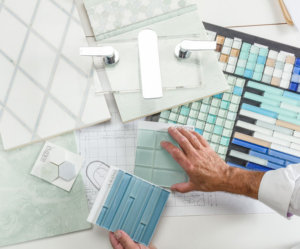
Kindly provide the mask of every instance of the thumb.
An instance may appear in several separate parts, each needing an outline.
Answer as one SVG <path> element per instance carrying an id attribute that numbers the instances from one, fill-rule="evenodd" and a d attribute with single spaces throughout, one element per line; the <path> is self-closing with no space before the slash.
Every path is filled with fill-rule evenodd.
<path id="1" fill-rule="evenodd" d="M 116 238 L 123 247 L 125 249 L 139 249 L 139 246 L 132 240 L 128 234 L 121 230 L 117 230 L 114 234 Z"/>
<path id="2" fill-rule="evenodd" d="M 182 193 L 190 192 L 190 191 L 194 190 L 193 187 L 190 182 L 186 182 L 182 183 L 178 183 L 171 186 L 171 190 L 174 191 L 176 191 Z"/>

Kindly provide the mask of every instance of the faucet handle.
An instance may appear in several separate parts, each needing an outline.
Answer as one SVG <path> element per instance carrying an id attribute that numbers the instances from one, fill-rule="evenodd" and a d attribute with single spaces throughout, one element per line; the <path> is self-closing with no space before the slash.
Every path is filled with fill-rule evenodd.
<path id="1" fill-rule="evenodd" d="M 116 50 L 111 46 L 101 46 L 99 47 L 81 47 L 80 50 L 80 55 L 83 56 L 98 56 L 103 57 L 104 62 L 109 65 L 116 64 L 119 60 L 119 54 L 117 50 Z"/>
<path id="2" fill-rule="evenodd" d="M 177 58 L 181 58 L 184 59 L 190 57 L 191 53 L 191 51 L 200 51 L 215 50 L 216 48 L 216 41 L 205 41 L 189 40 L 185 40 L 180 43 L 176 45 L 175 50 L 175 55 Z"/>

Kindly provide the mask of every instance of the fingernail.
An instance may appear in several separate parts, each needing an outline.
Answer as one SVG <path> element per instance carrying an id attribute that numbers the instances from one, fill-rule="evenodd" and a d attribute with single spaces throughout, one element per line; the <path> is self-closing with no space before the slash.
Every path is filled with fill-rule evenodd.
<path id="1" fill-rule="evenodd" d="M 119 240 L 120 239 L 122 235 L 120 231 L 119 230 L 115 232 L 114 233 L 114 234 L 117 240 L 118 239 Z"/>
<path id="2" fill-rule="evenodd" d="M 176 128 L 172 126 L 168 128 L 170 129 L 168 130 L 174 130 Z"/>

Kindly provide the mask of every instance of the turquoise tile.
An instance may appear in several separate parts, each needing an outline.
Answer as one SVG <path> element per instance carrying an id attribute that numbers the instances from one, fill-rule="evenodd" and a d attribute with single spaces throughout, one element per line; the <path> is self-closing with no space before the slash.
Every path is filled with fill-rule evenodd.
<path id="1" fill-rule="evenodd" d="M 249 92 L 245 92 L 244 97 L 248 99 L 256 101 L 261 103 L 265 103 L 273 106 L 279 107 L 281 102 L 275 98 L 273 99 L 269 99 L 268 97 L 255 94 Z"/>
<path id="2" fill-rule="evenodd" d="M 236 67 L 235 74 L 242 76 L 244 75 L 244 73 L 245 69 L 241 67 Z"/>
<path id="3" fill-rule="evenodd" d="M 264 97 L 271 99 L 275 101 L 279 101 L 290 104 L 290 105 L 294 105 L 297 106 L 300 102 L 294 99 L 290 98 L 289 97 L 284 95 L 282 96 L 278 96 L 271 93 L 265 92 L 264 95 Z"/>
<path id="4" fill-rule="evenodd" d="M 221 108 L 227 110 L 229 107 L 230 102 L 222 100 L 221 104 Z"/>
<path id="5" fill-rule="evenodd" d="M 255 69 L 254 68 L 255 72 L 260 73 L 262 73 L 264 69 L 264 65 L 260 64 L 256 64 Z"/>
<path id="6" fill-rule="evenodd" d="M 225 136 L 221 137 L 220 144 L 226 146 L 228 146 L 230 141 L 230 138 L 228 137 L 223 137 Z"/>
<path id="7" fill-rule="evenodd" d="M 254 70 L 245 69 L 244 73 L 244 77 L 248 78 L 252 78 L 254 72 L 252 71 Z"/>
<path id="8" fill-rule="evenodd" d="M 285 121 L 293 124 L 300 125 L 300 121 L 299 119 L 291 118 L 288 117 L 280 114 L 278 117 L 279 120 Z"/>
<path id="9" fill-rule="evenodd" d="M 293 93 L 288 91 L 284 91 L 283 96 L 289 98 L 291 98 L 295 100 L 300 101 L 300 94 Z"/>
<path id="10" fill-rule="evenodd" d="M 252 78 L 253 80 L 260 81 L 262 77 L 262 73 L 256 72 L 254 72 Z"/>
<path id="11" fill-rule="evenodd" d="M 207 122 L 211 124 L 215 124 L 216 120 L 216 116 L 214 115 L 209 114 L 207 118 Z"/>
<path id="12" fill-rule="evenodd" d="M 186 107 L 187 106 L 182 106 L 180 112 L 181 115 L 188 116 L 190 111 L 190 108 Z"/>
<path id="13" fill-rule="evenodd" d="M 250 51 L 252 45 L 249 43 L 243 42 L 241 49 L 243 51 Z"/>
<path id="14" fill-rule="evenodd" d="M 245 51 L 242 51 L 241 53 L 240 51 L 239 60 L 241 59 L 244 60 L 247 60 L 249 56 L 249 52 Z"/>
<path id="15" fill-rule="evenodd" d="M 221 126 L 216 125 L 214 128 L 214 132 L 213 130 L 214 134 L 221 135 L 223 131 L 223 127 Z"/>
<path id="16" fill-rule="evenodd" d="M 222 99 L 223 95 L 222 93 L 220 94 L 214 95 L 213 97 L 215 98 Z"/>
<path id="17" fill-rule="evenodd" d="M 278 114 L 286 116 L 290 118 L 297 118 L 297 112 L 289 111 L 291 110 L 287 111 L 286 109 L 279 108 L 281 107 L 276 107 L 263 103 L 261 104 L 261 108 L 263 108 L 263 109 L 271 111 L 275 113 L 279 113 Z"/>
<path id="18" fill-rule="evenodd" d="M 248 81 L 248 82 L 247 86 L 250 87 L 261 90 L 266 91 L 273 94 L 280 95 L 282 96 L 284 91 L 285 90 L 283 90 L 273 87 L 263 84 L 254 82 L 252 81 Z"/>
<path id="19" fill-rule="evenodd" d="M 136 165 L 145 166 L 152 166 L 153 163 L 154 151 L 152 150 L 141 149 L 137 148 L 136 153 Z"/>
<path id="20" fill-rule="evenodd" d="M 142 147 L 150 148 L 154 148 L 155 144 L 155 135 L 154 131 L 146 130 L 138 130 L 138 133 L 137 146 Z"/>
<path id="21" fill-rule="evenodd" d="M 246 65 L 246 69 L 252 70 L 253 71 L 256 65 L 256 64 L 257 63 L 253 62 L 248 61 Z"/>
<path id="22" fill-rule="evenodd" d="M 266 56 L 261 56 L 260 54 L 257 58 L 257 63 L 261 65 L 264 65 L 266 62 Z"/>
<path id="23" fill-rule="evenodd" d="M 195 131 L 201 135 L 203 135 L 203 130 L 201 129 L 195 128 Z"/>
<path id="24" fill-rule="evenodd" d="M 169 118 L 170 112 L 171 111 L 166 110 L 168 111 L 165 111 L 161 112 L 160 117 L 167 119 Z"/>
<path id="25" fill-rule="evenodd" d="M 277 118 L 278 114 L 275 112 L 271 112 L 273 111 L 266 110 L 262 108 L 258 107 L 243 103 L 241 106 L 241 109 L 247 110 L 253 112 L 263 115 L 274 118 Z"/>
<path id="26" fill-rule="evenodd" d="M 233 90 L 233 94 L 240 96 L 242 95 L 243 89 L 243 88 L 236 86 L 235 86 Z"/>
<path id="27" fill-rule="evenodd" d="M 266 48 L 260 48 L 259 55 L 265 57 L 267 57 L 269 50 Z"/>
<path id="28" fill-rule="evenodd" d="M 178 123 L 176 121 L 168 120 L 167 123 L 174 124 Z M 159 122 L 160 122 L 160 121 L 159 120 Z"/>
<path id="29" fill-rule="evenodd" d="M 257 59 L 258 56 L 255 54 L 250 54 L 248 58 L 248 64 L 249 62 L 256 63 Z"/>

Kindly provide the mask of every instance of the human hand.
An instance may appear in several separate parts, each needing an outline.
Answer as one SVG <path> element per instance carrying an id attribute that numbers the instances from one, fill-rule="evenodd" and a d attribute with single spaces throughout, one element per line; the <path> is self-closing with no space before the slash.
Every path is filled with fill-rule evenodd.
<path id="1" fill-rule="evenodd" d="M 188 130 L 181 127 L 177 128 L 171 126 L 168 130 L 169 133 L 174 139 L 179 144 L 180 148 L 169 142 L 163 141 L 160 145 L 167 150 L 186 172 L 189 177 L 189 182 L 174 184 L 170 189 L 183 193 L 196 190 L 201 191 L 213 192 L 214 191 L 224 191 L 233 193 L 246 195 L 257 199 L 260 182 L 264 173 L 245 170 L 228 166 L 209 145 L 205 139 L 199 134 L 197 132 Z"/>
<path id="2" fill-rule="evenodd" d="M 112 245 L 113 249 L 155 249 L 157 248 L 151 245 L 148 247 L 145 246 L 141 244 L 139 244 L 135 242 L 130 238 L 128 234 L 123 231 L 119 230 L 118 229 L 115 233 L 111 232 L 109 233 L 109 237 L 111 245 Z"/>

